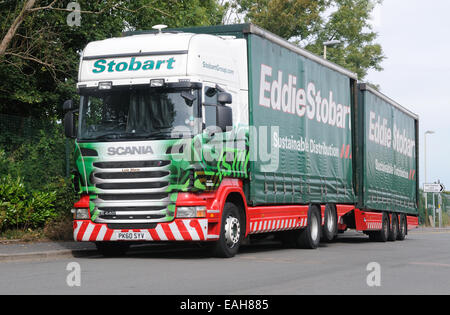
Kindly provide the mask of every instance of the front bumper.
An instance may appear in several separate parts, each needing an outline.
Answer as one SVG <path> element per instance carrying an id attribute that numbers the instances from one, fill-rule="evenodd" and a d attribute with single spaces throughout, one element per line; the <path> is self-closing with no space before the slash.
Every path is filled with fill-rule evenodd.
<path id="1" fill-rule="evenodd" d="M 140 238 L 139 241 L 204 241 L 216 239 L 216 237 L 208 237 L 208 219 L 175 219 L 174 221 L 166 223 L 160 223 L 153 229 L 137 229 L 129 230 L 109 229 L 107 224 L 102 224 L 94 223 L 89 220 L 75 220 L 73 225 L 74 239 L 76 241 L 86 242 L 109 241 L 119 241 L 119 233 L 136 232 L 143 233 L 143 238 Z"/>

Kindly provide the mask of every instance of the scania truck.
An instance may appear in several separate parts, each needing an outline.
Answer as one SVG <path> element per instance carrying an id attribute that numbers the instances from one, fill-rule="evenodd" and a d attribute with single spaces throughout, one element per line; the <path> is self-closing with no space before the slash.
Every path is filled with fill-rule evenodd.
<path id="1" fill-rule="evenodd" d="M 209 245 L 218 257 L 233 257 L 245 239 L 268 233 L 295 247 L 315 249 L 323 241 L 330 242 L 349 228 L 368 234 L 371 240 L 384 242 L 404 239 L 409 230 L 418 226 L 418 116 L 366 84 L 358 82 L 356 74 L 309 52 L 253 24 L 223 26 L 168 29 L 127 33 L 120 37 L 89 43 L 82 53 L 77 88 L 81 102 L 68 101 L 64 103 L 66 136 L 75 139 L 75 156 L 74 187 L 81 197 L 74 207 L 74 240 L 82 242 L 94 242 L 105 255 L 123 253 L 132 242 L 200 242 Z"/>

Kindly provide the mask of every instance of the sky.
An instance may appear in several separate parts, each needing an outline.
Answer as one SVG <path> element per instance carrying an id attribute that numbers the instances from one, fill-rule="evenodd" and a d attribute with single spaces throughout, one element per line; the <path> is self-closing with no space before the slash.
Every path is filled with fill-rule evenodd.
<path id="1" fill-rule="evenodd" d="M 419 175 L 421 186 L 424 181 L 424 132 L 430 130 L 436 133 L 426 137 L 427 165 L 426 170 L 428 183 L 439 180 L 446 186 L 446 190 L 450 190 L 450 0 L 384 0 L 383 4 L 376 7 L 373 14 L 373 21 L 374 30 L 379 34 L 377 42 L 381 44 L 387 58 L 382 64 L 384 70 L 380 72 L 370 71 L 366 79 L 370 82 L 380 85 L 381 92 L 420 116 L 420 160 Z"/>

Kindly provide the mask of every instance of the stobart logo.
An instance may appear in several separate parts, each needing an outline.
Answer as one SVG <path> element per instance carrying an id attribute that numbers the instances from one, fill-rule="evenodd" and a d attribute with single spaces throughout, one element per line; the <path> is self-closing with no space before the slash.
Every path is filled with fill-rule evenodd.
<path id="1" fill-rule="evenodd" d="M 94 68 L 92 72 L 97 74 L 102 73 L 106 71 L 110 73 L 116 72 L 133 71 L 143 71 L 160 70 L 164 68 L 169 70 L 174 69 L 175 58 L 163 59 L 139 61 L 134 57 L 130 59 L 132 60 L 118 62 L 115 60 L 108 61 L 104 59 L 97 60 L 94 64 Z"/>

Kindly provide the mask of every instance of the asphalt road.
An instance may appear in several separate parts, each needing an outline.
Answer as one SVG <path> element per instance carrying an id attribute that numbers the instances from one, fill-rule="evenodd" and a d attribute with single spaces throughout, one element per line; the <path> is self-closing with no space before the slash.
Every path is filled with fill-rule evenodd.
<path id="1" fill-rule="evenodd" d="M 0 294 L 151 294 L 224 295 L 333 294 L 450 294 L 450 231 L 440 232 L 428 230 L 420 230 L 410 233 L 404 242 L 372 243 L 366 236 L 353 232 L 347 232 L 334 243 L 322 245 L 318 250 L 304 250 L 284 248 L 278 243 L 271 241 L 261 241 L 243 247 L 239 255 L 231 259 L 210 258 L 206 250 L 197 247 L 185 248 L 177 246 L 147 246 L 133 251 L 123 258 L 104 258 L 100 256 L 39 261 L 0 263 Z M 67 268 L 70 262 L 76 262 L 80 268 L 79 278 L 72 276 L 75 269 Z M 373 261 L 380 269 L 367 269 Z M 69 287 L 68 283 L 81 285 Z"/>

